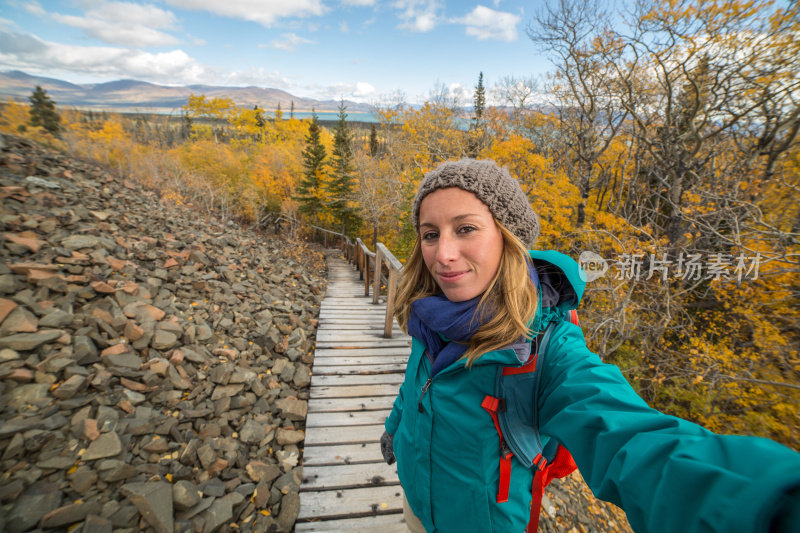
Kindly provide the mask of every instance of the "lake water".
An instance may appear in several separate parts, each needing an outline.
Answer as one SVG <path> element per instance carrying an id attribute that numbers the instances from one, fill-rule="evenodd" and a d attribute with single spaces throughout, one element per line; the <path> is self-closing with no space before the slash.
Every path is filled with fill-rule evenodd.
<path id="1" fill-rule="evenodd" d="M 346 120 L 349 122 L 354 122 L 377 123 L 378 119 L 377 116 L 371 113 L 346 112 L 347 115 Z M 338 121 L 338 112 L 317 112 L 318 118 L 321 121 Z M 299 119 L 310 119 L 313 113 L 309 112 L 306 112 L 294 111 L 294 118 Z M 289 111 L 284 111 L 283 115 L 284 119 L 288 119 L 290 115 Z"/>

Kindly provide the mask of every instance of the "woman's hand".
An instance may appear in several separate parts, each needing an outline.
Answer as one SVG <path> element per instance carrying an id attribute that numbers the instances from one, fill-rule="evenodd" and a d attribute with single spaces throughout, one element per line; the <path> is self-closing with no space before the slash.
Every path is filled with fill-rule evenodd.
<path id="1" fill-rule="evenodd" d="M 385 431 L 380 439 L 381 451 L 385 461 L 388 465 L 392 465 L 395 461 L 395 457 L 393 449 L 393 435 L 392 435 Z"/>

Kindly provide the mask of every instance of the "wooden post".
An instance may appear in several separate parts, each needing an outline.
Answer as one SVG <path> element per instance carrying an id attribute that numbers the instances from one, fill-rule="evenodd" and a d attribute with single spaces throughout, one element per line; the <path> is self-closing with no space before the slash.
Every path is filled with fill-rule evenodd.
<path id="1" fill-rule="evenodd" d="M 364 296 L 367 297 L 369 296 L 370 276 L 370 270 L 369 266 L 370 256 L 364 252 L 362 248 L 363 263 L 364 285 Z"/>
<path id="2" fill-rule="evenodd" d="M 378 301 L 380 293 L 380 284 L 382 267 L 383 259 L 383 254 L 380 247 L 376 247 L 375 265 L 374 269 L 373 290 L 373 304 L 378 304 Z"/>
<path id="3" fill-rule="evenodd" d="M 390 265 L 389 268 L 389 276 L 387 293 L 386 310 L 384 333 L 384 338 L 392 338 L 394 301 L 395 295 L 396 275 L 396 271 L 394 267 Z"/>

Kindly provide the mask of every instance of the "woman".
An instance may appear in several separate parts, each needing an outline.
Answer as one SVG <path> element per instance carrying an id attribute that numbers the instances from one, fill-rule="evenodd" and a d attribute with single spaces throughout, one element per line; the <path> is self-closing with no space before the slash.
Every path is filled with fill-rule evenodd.
<path id="1" fill-rule="evenodd" d="M 500 437 L 481 400 L 494 393 L 501 369 L 521 366 L 529 358 L 531 341 L 553 321 L 551 336 L 536 368 L 541 380 L 536 398 L 541 436 L 561 442 L 571 453 L 581 473 L 596 496 L 622 507 L 636 531 L 800 531 L 800 454 L 764 438 L 716 435 L 692 423 L 651 410 L 635 393 L 615 366 L 603 364 L 586 346 L 580 328 L 563 319 L 566 312 L 577 307 L 585 287 L 577 263 L 557 252 L 527 252 L 539 234 L 539 221 L 515 179 L 492 161 L 465 160 L 443 163 L 425 176 L 414 199 L 412 217 L 418 236 L 398 290 L 397 319 L 412 336 L 412 349 L 401 389 L 386 423 L 381 449 L 390 465 L 396 456 L 409 529 L 448 532 L 519 532 L 528 525 L 533 471 L 511 458 L 508 501 L 498 503 Z"/>

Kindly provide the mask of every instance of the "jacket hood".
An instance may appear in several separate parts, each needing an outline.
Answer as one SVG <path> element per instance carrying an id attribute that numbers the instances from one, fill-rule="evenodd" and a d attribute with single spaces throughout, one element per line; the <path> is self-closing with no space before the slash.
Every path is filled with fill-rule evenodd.
<path id="1" fill-rule="evenodd" d="M 586 277 L 578 263 L 568 256 L 556 251 L 535 251 L 528 251 L 539 279 L 539 295 L 540 299 L 533 327 L 534 331 L 543 331 L 547 324 L 558 317 L 562 317 L 568 311 L 578 307 L 584 291 Z"/>

